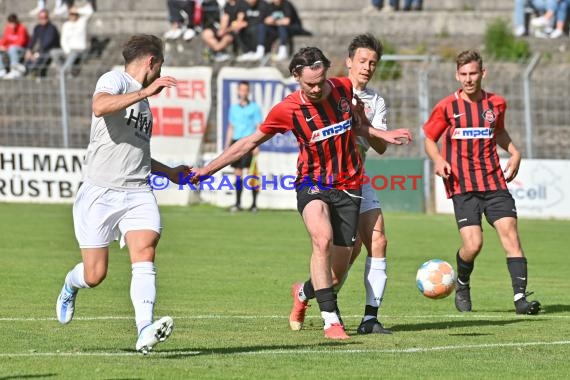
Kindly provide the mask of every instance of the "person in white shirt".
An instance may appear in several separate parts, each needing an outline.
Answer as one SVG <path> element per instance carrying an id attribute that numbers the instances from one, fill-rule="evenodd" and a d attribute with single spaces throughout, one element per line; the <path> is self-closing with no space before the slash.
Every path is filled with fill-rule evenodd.
<path id="1" fill-rule="evenodd" d="M 91 8 L 80 8 L 72 7 L 69 11 L 67 20 L 62 25 L 60 40 L 61 49 L 52 50 L 51 55 L 55 62 L 61 65 L 61 69 L 66 73 L 70 72 L 73 66 L 81 60 L 87 50 L 88 46 L 87 29 L 89 20 L 93 12 Z"/>
<path id="2" fill-rule="evenodd" d="M 56 313 L 60 324 L 70 323 L 74 315 L 76 298 L 79 290 L 98 286 L 107 276 L 109 245 L 120 237 L 121 247 L 127 245 L 130 256 L 132 269 L 130 294 L 135 313 L 135 319 L 138 335 L 136 350 L 146 354 L 158 343 L 164 341 L 172 333 L 173 321 L 168 315 L 154 322 L 153 314 L 156 295 L 156 271 L 154 263 L 156 249 L 162 230 L 157 202 L 149 182 L 151 173 L 158 173 L 176 183 L 182 182 L 190 173 L 190 167 L 183 165 L 171 168 L 151 158 L 150 149 L 153 121 L 148 98 L 176 85 L 176 78 L 160 75 L 164 60 L 163 43 L 158 37 L 150 35 L 135 35 L 128 40 L 124 47 L 125 71 L 110 71 L 101 76 L 97 83 L 93 97 L 90 141 L 86 153 L 83 172 L 83 182 L 76 196 L 73 208 L 75 234 L 80 247 L 83 260 L 68 272 L 56 304 Z"/>

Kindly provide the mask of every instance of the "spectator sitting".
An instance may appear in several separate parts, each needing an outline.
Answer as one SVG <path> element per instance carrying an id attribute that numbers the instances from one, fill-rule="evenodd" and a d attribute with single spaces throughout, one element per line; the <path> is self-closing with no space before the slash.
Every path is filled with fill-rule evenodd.
<path id="1" fill-rule="evenodd" d="M 245 27 L 237 34 L 238 43 L 243 54 L 237 57 L 237 61 L 240 62 L 253 60 L 255 56 L 255 51 L 256 49 L 260 26 L 263 21 L 263 15 L 268 14 L 267 9 L 268 5 L 266 1 L 262 0 L 247 0 L 248 6 L 245 12 Z"/>
<path id="2" fill-rule="evenodd" d="M 25 64 L 27 72 L 40 76 L 45 76 L 48 66 L 51 61 L 50 51 L 53 49 L 60 47 L 60 41 L 59 32 L 55 25 L 50 22 L 48 11 L 44 9 L 38 13 L 38 24 L 34 27 L 31 40 L 28 44 L 27 50 L 25 54 Z"/>
<path id="3" fill-rule="evenodd" d="M 24 55 L 29 40 L 29 36 L 26 27 L 20 23 L 16 14 L 10 14 L 7 19 L 7 24 L 4 29 L 2 37 L 0 40 L 0 63 L 0 78 L 1 78 L 7 75 L 18 75 L 16 74 L 8 74 L 4 62 L 4 54 L 8 54 L 10 72 L 13 73 L 23 71 L 21 63 L 20 63 Z"/>
<path id="4" fill-rule="evenodd" d="M 389 0 L 389 4 L 385 6 L 384 5 L 384 0 L 372 0 L 371 5 L 366 8 L 364 8 L 365 11 L 369 11 L 370 9 L 381 10 L 385 12 L 390 12 L 395 11 L 399 9 L 399 0 Z M 411 1 L 407 0 L 405 1 L 409 2 Z"/>
<path id="5" fill-rule="evenodd" d="M 61 36 L 60 41 L 61 49 L 53 49 L 50 54 L 58 64 L 64 62 L 61 68 L 64 73 L 69 73 L 75 64 L 81 60 L 88 47 L 87 30 L 88 22 L 93 12 L 88 8 L 83 7 L 79 9 L 75 7 L 70 7 L 68 15 L 68 20 L 63 23 L 61 31 Z"/>
<path id="6" fill-rule="evenodd" d="M 295 8 L 288 0 L 272 0 L 267 8 L 267 12 L 263 18 L 264 21 L 259 28 L 257 51 L 251 56 L 251 60 L 261 60 L 265 54 L 266 49 L 269 49 L 273 41 L 278 38 L 279 42 L 278 52 L 274 58 L 275 61 L 282 61 L 288 59 L 288 45 L 291 39 L 294 35 L 307 34 L 311 34 L 303 29 L 301 21 Z"/>
<path id="7" fill-rule="evenodd" d="M 243 26 L 243 22 L 245 15 L 241 10 L 246 8 L 241 3 L 245 0 L 227 0 L 220 19 L 219 10 L 219 6 L 216 0 L 207 0 L 202 3 L 204 22 L 203 30 L 201 36 L 203 41 L 214 54 L 213 59 L 218 62 L 227 61 L 231 56 L 224 51 L 228 46 L 232 45 L 234 41 L 234 33 L 239 32 L 239 28 Z M 214 7 L 217 11 L 218 18 L 216 19 L 213 11 Z"/>
<path id="8" fill-rule="evenodd" d="M 408 11 L 412 10 L 417 11 L 422 10 L 423 6 L 423 0 L 404 0 L 404 5 L 403 9 L 404 11 Z"/>
<path id="9" fill-rule="evenodd" d="M 190 41 L 196 34 L 194 27 L 195 7 L 197 3 L 193 0 L 167 0 L 167 4 L 169 16 L 169 21 L 171 24 L 171 28 L 164 34 L 164 38 L 174 40 L 181 37 L 186 41 Z"/>
<path id="10" fill-rule="evenodd" d="M 54 16 L 65 16 L 68 14 L 68 10 L 75 6 L 75 0 L 56 0 L 53 12 Z M 42 10 L 46 9 L 46 0 L 38 0 L 36 8 L 35 8 L 28 13 L 32 16 L 35 16 Z M 88 0 L 88 4 L 81 8 L 80 8 L 82 12 L 88 12 L 93 13 L 96 9 L 96 0 Z"/>
<path id="11" fill-rule="evenodd" d="M 535 18 L 531 20 L 531 25 L 535 30 L 534 36 L 544 38 L 558 38 L 564 35 L 564 25 L 566 21 L 568 9 L 568 0 L 532 0 L 532 6 L 540 12 L 545 12 L 542 16 Z"/>

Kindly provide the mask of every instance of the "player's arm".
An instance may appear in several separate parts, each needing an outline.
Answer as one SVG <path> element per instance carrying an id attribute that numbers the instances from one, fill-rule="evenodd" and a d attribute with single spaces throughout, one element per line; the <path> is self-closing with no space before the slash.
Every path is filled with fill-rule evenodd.
<path id="1" fill-rule="evenodd" d="M 385 131 L 374 128 L 364 113 L 364 107 L 362 101 L 355 95 L 353 98 L 353 117 L 355 132 L 357 135 L 365 137 L 370 143 L 378 144 L 387 143 L 398 145 L 405 143 L 407 143 L 412 140 L 412 135 L 408 129 L 398 129 L 389 131 Z"/>
<path id="2" fill-rule="evenodd" d="M 449 163 L 445 160 L 441 154 L 436 142 L 429 137 L 425 135 L 424 141 L 424 145 L 425 151 L 428 156 L 434 165 L 434 170 L 435 174 L 445 179 L 449 178 L 451 171 L 451 167 Z"/>
<path id="3" fill-rule="evenodd" d="M 165 76 L 157 79 L 147 87 L 143 88 L 138 91 L 124 94 L 113 94 L 102 92 L 96 93 L 93 98 L 92 109 L 93 112 L 96 117 L 100 117 L 120 111 L 146 98 L 159 93 L 163 88 L 176 86 L 176 79 L 169 76 Z"/>
<path id="4" fill-rule="evenodd" d="M 151 159 L 151 173 L 162 173 L 166 174 L 171 181 L 177 184 L 183 179 L 190 174 L 192 167 L 185 165 L 180 165 L 176 167 L 170 167 L 154 159 Z"/>
<path id="5" fill-rule="evenodd" d="M 515 178 L 518 173 L 520 165 L 521 159 L 521 155 L 517 148 L 512 141 L 509 135 L 505 128 L 501 128 L 495 131 L 495 137 L 496 141 L 499 146 L 510 154 L 510 156 L 504 169 L 506 176 L 506 181 L 509 182 Z"/>
<path id="6" fill-rule="evenodd" d="M 202 176 L 210 176 L 240 158 L 244 155 L 274 136 L 273 134 L 267 134 L 258 130 L 246 137 L 240 139 L 223 152 L 221 155 L 216 158 L 203 168 L 197 170 L 192 182 L 195 183 L 199 182 L 199 178 Z"/>

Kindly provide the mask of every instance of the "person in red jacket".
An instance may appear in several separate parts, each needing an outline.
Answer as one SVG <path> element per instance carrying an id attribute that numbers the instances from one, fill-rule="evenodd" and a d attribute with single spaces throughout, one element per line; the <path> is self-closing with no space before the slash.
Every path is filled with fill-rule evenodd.
<path id="1" fill-rule="evenodd" d="M 10 70 L 14 70 L 20 62 L 25 52 L 29 39 L 29 35 L 25 26 L 19 22 L 19 20 L 16 14 L 10 14 L 7 19 L 7 23 L 4 29 L 3 35 L 0 39 L 0 53 L 3 57 L 0 57 L 0 77 L 4 77 L 8 71 L 4 63 L 4 59 L 3 55 L 7 54 L 9 58 Z"/>

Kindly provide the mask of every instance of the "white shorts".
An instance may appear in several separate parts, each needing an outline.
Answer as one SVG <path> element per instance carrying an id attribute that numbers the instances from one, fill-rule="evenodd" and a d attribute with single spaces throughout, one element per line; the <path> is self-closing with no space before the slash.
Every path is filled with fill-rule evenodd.
<path id="1" fill-rule="evenodd" d="M 97 248 L 109 246 L 113 240 L 117 240 L 121 237 L 120 247 L 125 246 L 124 236 L 128 231 L 137 230 L 152 230 L 160 234 L 161 230 L 160 216 L 156 199 L 153 191 L 121 191 L 102 187 L 84 182 L 78 191 L 73 208 L 73 218 L 76 238 L 81 248 Z"/>
<path id="2" fill-rule="evenodd" d="M 360 207 L 360 214 L 363 214 L 368 211 L 375 209 L 381 209 L 381 205 L 379 199 L 378 199 L 376 190 L 372 187 L 371 183 L 367 183 L 362 186 L 362 192 L 361 196 L 362 196 Z"/>

